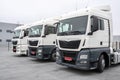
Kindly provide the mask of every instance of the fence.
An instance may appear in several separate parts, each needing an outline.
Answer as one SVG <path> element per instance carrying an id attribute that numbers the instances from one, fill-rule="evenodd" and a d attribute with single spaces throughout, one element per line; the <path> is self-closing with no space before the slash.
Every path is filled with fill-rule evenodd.
<path id="1" fill-rule="evenodd" d="M 114 44 L 112 45 L 113 49 L 117 50 L 120 49 L 120 42 L 117 41 L 112 43 Z"/>

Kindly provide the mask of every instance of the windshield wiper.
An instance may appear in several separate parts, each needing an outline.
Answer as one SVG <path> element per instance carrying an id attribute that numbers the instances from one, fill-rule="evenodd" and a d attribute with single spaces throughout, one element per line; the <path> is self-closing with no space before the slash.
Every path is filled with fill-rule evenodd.
<path id="1" fill-rule="evenodd" d="M 35 37 L 40 37 L 40 34 L 36 34 L 38 35 L 35 35 Z"/>
<path id="2" fill-rule="evenodd" d="M 73 35 L 84 34 L 84 32 L 80 31 L 70 31 L 69 34 Z"/>
<path id="3" fill-rule="evenodd" d="M 18 38 L 20 37 L 15 36 L 17 37 L 13 37 L 13 39 Z"/>
<path id="4" fill-rule="evenodd" d="M 29 35 L 29 37 L 40 37 L 40 35 L 38 34 L 36 35 Z"/>
<path id="5" fill-rule="evenodd" d="M 84 34 L 86 32 L 82 31 L 68 31 L 59 33 L 58 32 L 58 36 L 71 35 L 75 35 Z"/>
<path id="6" fill-rule="evenodd" d="M 67 31 L 65 32 L 58 33 L 59 36 L 69 35 L 67 34 L 70 32 Z"/>

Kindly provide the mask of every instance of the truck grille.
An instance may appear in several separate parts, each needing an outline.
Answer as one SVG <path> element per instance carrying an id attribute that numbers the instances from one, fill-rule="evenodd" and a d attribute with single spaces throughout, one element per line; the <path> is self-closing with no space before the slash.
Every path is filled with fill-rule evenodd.
<path id="1" fill-rule="evenodd" d="M 16 46 L 13 46 L 13 52 L 16 52 Z"/>
<path id="2" fill-rule="evenodd" d="M 14 45 L 17 45 L 17 41 L 12 41 L 13 46 Z"/>
<path id="3" fill-rule="evenodd" d="M 38 42 L 39 41 L 29 41 L 29 45 L 32 46 L 37 46 Z"/>
<path id="4" fill-rule="evenodd" d="M 61 41 L 60 39 L 59 43 L 61 48 L 76 49 L 78 49 L 81 41 L 80 40 L 72 41 L 68 41 L 70 42 L 66 41 Z"/>

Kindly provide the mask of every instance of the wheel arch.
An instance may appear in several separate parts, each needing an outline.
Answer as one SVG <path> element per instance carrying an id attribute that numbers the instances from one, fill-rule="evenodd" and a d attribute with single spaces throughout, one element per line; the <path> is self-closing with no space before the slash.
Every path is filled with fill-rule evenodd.
<path id="1" fill-rule="evenodd" d="M 109 58 L 109 56 L 107 52 L 102 52 L 99 57 L 99 59 L 101 55 L 103 55 L 105 60 L 106 67 L 109 67 L 110 63 Z"/>
<path id="2" fill-rule="evenodd" d="M 56 52 L 56 47 L 52 49 L 50 53 L 52 55 L 55 50 Z"/>

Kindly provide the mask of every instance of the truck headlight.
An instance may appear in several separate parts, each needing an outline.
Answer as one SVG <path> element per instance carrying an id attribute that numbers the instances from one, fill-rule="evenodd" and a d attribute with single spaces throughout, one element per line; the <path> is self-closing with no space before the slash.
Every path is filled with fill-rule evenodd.
<path id="1" fill-rule="evenodd" d="M 80 61 L 81 64 L 86 64 L 88 62 L 86 61 Z"/>
<path id="2" fill-rule="evenodd" d="M 42 49 L 41 48 L 37 50 L 38 55 L 41 56 L 42 54 Z"/>
<path id="3" fill-rule="evenodd" d="M 87 59 L 88 57 L 88 55 L 80 55 L 80 59 Z"/>
<path id="4" fill-rule="evenodd" d="M 56 59 L 59 59 L 60 55 L 58 51 L 56 51 Z"/>
<path id="5" fill-rule="evenodd" d="M 18 49 L 20 49 L 20 46 L 15 47 Z"/>
<path id="6" fill-rule="evenodd" d="M 59 52 L 56 52 L 56 56 L 60 57 L 58 56 L 60 56 Z"/>
<path id="7" fill-rule="evenodd" d="M 38 53 L 41 53 L 42 51 L 42 49 L 38 49 Z"/>

